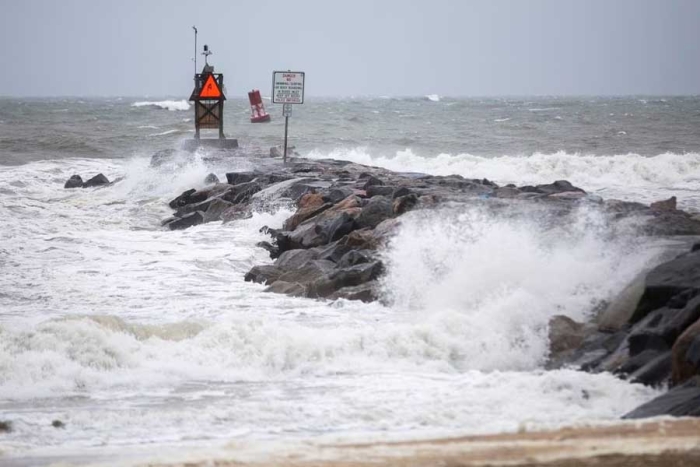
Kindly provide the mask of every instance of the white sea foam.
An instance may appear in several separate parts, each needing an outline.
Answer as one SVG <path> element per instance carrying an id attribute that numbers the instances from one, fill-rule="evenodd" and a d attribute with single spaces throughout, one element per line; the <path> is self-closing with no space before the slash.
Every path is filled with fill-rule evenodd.
<path id="1" fill-rule="evenodd" d="M 493 122 L 505 122 L 511 120 L 511 118 L 498 118 L 493 120 L 495 121 Z"/>
<path id="2" fill-rule="evenodd" d="M 243 282 L 243 275 L 253 265 L 270 261 L 265 251 L 254 245 L 265 238 L 260 226 L 279 227 L 292 211 L 259 212 L 249 219 L 225 224 L 215 222 L 172 233 L 160 228 L 160 220 L 171 213 L 166 202 L 187 188 L 202 188 L 205 175 L 218 169 L 206 163 L 206 153 L 180 153 L 160 167 L 150 167 L 148 156 L 127 161 L 74 159 L 0 168 L 0 189 L 13 193 L 0 197 L 0 213 L 10 221 L 0 233 L 0 254 L 5 265 L 0 280 L 2 314 L 0 321 L 0 392 L 4 419 L 12 420 L 15 428 L 7 440 L 24 449 L 39 450 L 41 446 L 75 447 L 168 442 L 224 437 L 316 436 L 319 432 L 374 439 L 389 430 L 401 436 L 431 436 L 516 429 L 522 423 L 547 426 L 583 420 L 615 418 L 658 393 L 605 375 L 593 375 L 569 371 L 543 372 L 538 368 L 546 354 L 546 322 L 554 312 L 582 319 L 598 300 L 619 289 L 632 272 L 653 259 L 653 253 L 637 246 L 624 235 L 606 235 L 608 227 L 595 211 L 582 211 L 564 228 L 543 231 L 536 217 L 490 217 L 477 210 L 407 215 L 385 258 L 389 270 L 383 286 L 392 306 L 341 301 L 330 303 L 261 292 L 265 286 Z M 63 182 L 74 173 L 104 173 L 117 183 L 105 189 L 63 190 Z M 49 422 L 59 415 L 71 430 L 55 430 Z"/>
<path id="3" fill-rule="evenodd" d="M 433 102 L 439 102 L 440 100 L 440 96 L 436 94 L 428 94 L 430 95 L 426 95 L 425 98 Z"/>
<path id="4" fill-rule="evenodd" d="M 152 106 L 157 107 L 171 111 L 182 111 L 189 110 L 190 105 L 187 101 L 183 100 L 178 101 L 170 100 L 163 101 L 144 101 L 136 102 L 131 104 L 132 107 L 137 107 Z"/>
<path id="5" fill-rule="evenodd" d="M 565 179 L 591 192 L 597 192 L 607 198 L 618 198 L 643 202 L 650 202 L 676 195 L 681 206 L 687 209 L 700 210 L 700 153 L 677 154 L 666 153 L 651 157 L 634 154 L 608 155 L 571 154 L 563 152 L 548 154 L 537 153 L 529 156 L 508 155 L 497 157 L 484 157 L 468 154 L 440 154 L 429 157 L 419 156 L 409 149 L 391 154 L 374 154 L 366 148 L 360 147 L 351 149 L 339 149 L 332 151 L 312 151 L 305 157 L 339 159 L 401 171 L 411 171 L 439 175 L 457 174 L 469 178 L 487 178 L 502 185 L 512 183 L 519 185 L 550 183 L 555 180 Z"/>

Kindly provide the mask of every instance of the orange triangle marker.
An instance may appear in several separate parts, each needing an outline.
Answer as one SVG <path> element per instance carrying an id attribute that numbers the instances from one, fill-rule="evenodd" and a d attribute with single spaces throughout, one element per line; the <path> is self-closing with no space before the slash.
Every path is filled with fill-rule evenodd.
<path id="1" fill-rule="evenodd" d="M 222 94 L 217 83 L 212 74 L 209 74 L 200 92 L 199 97 L 202 98 L 219 98 Z"/>

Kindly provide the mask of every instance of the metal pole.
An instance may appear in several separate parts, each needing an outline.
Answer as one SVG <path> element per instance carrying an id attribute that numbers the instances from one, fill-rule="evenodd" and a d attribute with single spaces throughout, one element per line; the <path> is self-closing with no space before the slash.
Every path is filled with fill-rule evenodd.
<path id="1" fill-rule="evenodd" d="M 287 115 L 285 118 L 285 124 L 284 145 L 284 154 L 283 158 L 284 164 L 286 164 L 287 158 L 287 148 L 288 128 L 288 124 L 289 118 Z"/>
<path id="2" fill-rule="evenodd" d="M 194 74 L 196 75 L 197 73 L 197 59 L 196 61 L 197 53 L 197 29 L 194 25 L 192 27 L 194 31 L 194 39 L 195 37 L 194 46 Z M 196 76 L 195 78 L 196 81 Z"/>

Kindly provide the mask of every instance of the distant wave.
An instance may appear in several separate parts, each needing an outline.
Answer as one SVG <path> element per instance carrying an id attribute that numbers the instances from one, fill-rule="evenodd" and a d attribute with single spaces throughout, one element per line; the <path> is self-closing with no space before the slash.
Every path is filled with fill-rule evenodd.
<path id="1" fill-rule="evenodd" d="M 151 134 L 148 135 L 148 137 L 152 137 L 161 136 L 167 135 L 179 132 L 180 130 L 175 129 L 171 129 L 163 132 Z"/>
<path id="2" fill-rule="evenodd" d="M 498 118 L 493 120 L 495 121 L 493 122 L 505 122 L 511 120 L 511 118 Z"/>
<path id="3" fill-rule="evenodd" d="M 440 100 L 440 96 L 436 94 L 429 94 L 424 97 L 433 102 L 439 102 Z"/>
<path id="4" fill-rule="evenodd" d="M 184 111 L 189 110 L 190 106 L 188 102 L 184 100 L 177 101 L 169 100 L 164 101 L 146 101 L 136 102 L 131 105 L 133 107 L 139 107 L 152 106 L 157 107 L 171 111 Z"/>

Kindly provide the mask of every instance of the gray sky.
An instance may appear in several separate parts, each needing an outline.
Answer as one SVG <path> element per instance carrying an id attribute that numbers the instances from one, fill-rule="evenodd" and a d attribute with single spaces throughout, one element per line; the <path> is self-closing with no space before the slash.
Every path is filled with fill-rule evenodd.
<path id="1" fill-rule="evenodd" d="M 259 88 L 268 96 L 273 69 L 306 71 L 308 96 L 411 95 L 436 94 L 458 96 L 501 95 L 639 94 L 700 94 L 700 1 L 690 0 L 463 0 L 258 0 L 254 1 L 232 0 L 173 1 L 159 0 L 0 0 L 0 95 L 43 96 L 190 96 L 193 68 L 193 24 L 199 29 L 199 47 L 207 42 L 214 53 L 210 61 L 224 74 L 229 94 L 242 96 L 250 88 Z"/>

